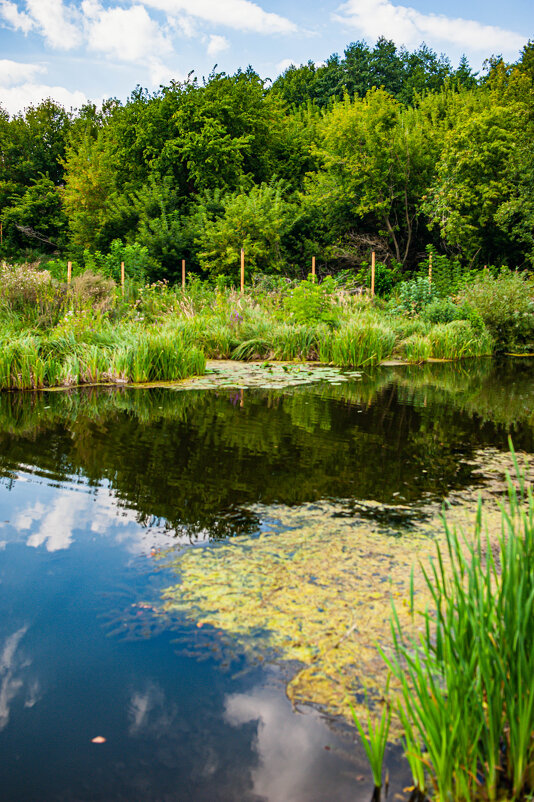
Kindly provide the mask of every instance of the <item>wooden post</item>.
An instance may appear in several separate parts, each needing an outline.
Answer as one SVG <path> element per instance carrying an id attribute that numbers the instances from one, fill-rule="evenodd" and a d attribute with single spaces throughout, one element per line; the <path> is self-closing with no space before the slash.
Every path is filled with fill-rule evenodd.
<path id="1" fill-rule="evenodd" d="M 429 280 L 429 285 L 433 284 L 432 283 L 432 252 L 430 252 L 429 255 L 429 270 L 428 274 Z"/>
<path id="2" fill-rule="evenodd" d="M 244 292 L 244 288 L 245 266 L 245 255 L 244 248 L 242 248 L 241 251 L 241 294 L 245 293 Z"/>
<path id="3" fill-rule="evenodd" d="M 372 254 L 371 263 L 371 297 L 374 297 L 375 291 L 375 253 L 373 250 Z"/>
<path id="4" fill-rule="evenodd" d="M 67 266 L 67 282 L 70 286 L 71 281 L 72 271 L 72 262 L 70 261 L 68 261 Z"/>
<path id="5" fill-rule="evenodd" d="M 3 244 L 3 224 L 4 223 L 0 222 L 0 246 L 4 245 Z"/>
<path id="6" fill-rule="evenodd" d="M 315 282 L 316 274 L 315 263 L 316 259 L 315 256 L 312 256 L 312 267 L 311 271 L 312 275 L 312 282 Z"/>
<path id="7" fill-rule="evenodd" d="M 122 295 L 124 295 L 125 274 L 125 263 L 121 261 L 121 285 Z"/>
<path id="8" fill-rule="evenodd" d="M 182 289 L 185 289 L 185 259 L 182 259 Z"/>

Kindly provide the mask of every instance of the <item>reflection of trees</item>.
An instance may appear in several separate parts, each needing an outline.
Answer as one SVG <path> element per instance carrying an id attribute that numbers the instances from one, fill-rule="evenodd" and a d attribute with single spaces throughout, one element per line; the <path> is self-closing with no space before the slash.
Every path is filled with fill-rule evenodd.
<path id="1" fill-rule="evenodd" d="M 231 403 L 232 392 L 112 389 L 40 394 L 4 394 L 0 396 L 0 471 L 6 478 L 21 464 L 32 464 L 42 474 L 57 481 L 81 473 L 92 483 L 108 481 L 125 504 L 135 509 L 145 524 L 161 518 L 171 530 L 209 530 L 212 536 L 253 530 L 258 526 L 257 516 L 245 508 L 253 502 L 296 504 L 324 497 L 367 499 L 389 504 L 415 502 L 423 496 L 439 498 L 468 481 L 471 469 L 462 458 L 484 445 L 506 446 L 507 431 L 513 423 L 516 446 L 532 450 L 532 405 L 534 390 L 527 362 L 498 364 L 487 360 L 463 366 L 444 364 L 378 370 L 358 381 L 336 386 L 321 384 L 285 391 L 246 391 L 244 408 Z"/>

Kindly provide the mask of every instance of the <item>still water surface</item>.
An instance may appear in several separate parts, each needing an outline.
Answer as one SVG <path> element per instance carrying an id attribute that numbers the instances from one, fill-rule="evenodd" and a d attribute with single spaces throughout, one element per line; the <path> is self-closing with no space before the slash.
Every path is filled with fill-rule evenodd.
<path id="1" fill-rule="evenodd" d="M 349 728 L 309 707 L 294 712 L 284 693 L 288 667 L 276 661 L 251 664 L 237 653 L 229 664 L 224 654 L 205 649 L 205 633 L 180 616 L 168 622 L 151 614 L 163 588 L 176 580 L 157 556 L 169 548 L 214 548 L 219 541 L 260 532 L 271 505 L 299 506 L 326 499 L 342 500 L 347 515 L 380 517 L 400 537 L 422 509 L 482 480 L 474 470 L 487 449 L 506 451 L 509 433 L 517 449 L 534 452 L 534 363 L 528 359 L 499 363 L 485 360 L 458 365 L 382 368 L 340 385 L 321 384 L 275 391 L 245 390 L 243 404 L 235 392 L 105 389 L 58 393 L 0 394 L 0 789 L 4 802 L 114 802 L 204 802 L 322 802 L 370 799 L 371 785 L 365 759 Z M 389 757 L 393 791 L 401 790 L 408 777 L 394 749 Z"/>

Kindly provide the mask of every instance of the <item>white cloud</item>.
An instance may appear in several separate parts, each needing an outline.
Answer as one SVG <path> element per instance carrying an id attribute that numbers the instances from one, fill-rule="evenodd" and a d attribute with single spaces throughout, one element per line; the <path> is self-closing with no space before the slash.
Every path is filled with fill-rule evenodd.
<path id="1" fill-rule="evenodd" d="M 77 23 L 79 23 L 79 13 L 71 6 L 64 6 L 63 0 L 26 0 L 27 9 L 36 26 L 40 29 L 47 43 L 54 49 L 68 50 L 80 45 L 82 41 L 82 35 Z"/>
<path id="2" fill-rule="evenodd" d="M 148 61 L 149 74 L 150 78 L 150 83 L 152 87 L 156 88 L 162 85 L 169 85 L 171 80 L 180 81 L 186 80 L 183 76 L 163 63 L 160 59 L 152 57 Z"/>
<path id="3" fill-rule="evenodd" d="M 39 64 L 23 63 L 5 59 L 0 59 L 0 87 L 8 87 L 25 82 L 32 81 L 38 73 L 46 72 L 46 68 Z"/>
<path id="4" fill-rule="evenodd" d="M 12 26 L 16 30 L 20 30 L 26 35 L 34 26 L 34 22 L 28 14 L 19 11 L 17 5 L 9 0 L 0 0 L 0 18 L 4 20 Z"/>
<path id="5" fill-rule="evenodd" d="M 290 58 L 286 58 L 277 63 L 276 68 L 277 73 L 283 73 L 291 66 L 297 66 L 296 62 Z"/>
<path id="6" fill-rule="evenodd" d="M 117 7 L 105 9 L 95 0 L 85 0 L 82 4 L 82 9 L 85 15 L 87 39 L 89 48 L 122 61 L 138 61 L 170 52 L 172 48 L 169 41 L 162 32 L 157 22 L 150 17 L 144 6 L 136 5 L 128 9 Z"/>
<path id="7" fill-rule="evenodd" d="M 187 38 L 192 38 L 198 35 L 196 20 L 190 16 L 184 15 L 180 15 L 177 17 L 169 17 L 168 20 L 171 25 L 182 35 Z"/>
<path id="8" fill-rule="evenodd" d="M 14 86 L 4 86 L 0 80 L 0 105 L 11 115 L 17 114 L 30 105 L 35 105 L 47 98 L 51 98 L 68 109 L 72 107 L 79 107 L 88 101 L 86 95 L 80 91 L 71 91 L 61 86 L 54 86 L 29 82 Z"/>
<path id="9" fill-rule="evenodd" d="M 514 54 L 525 44 L 525 37 L 513 32 L 471 20 L 448 17 L 442 14 L 424 14 L 409 6 L 395 5 L 389 0 L 348 0 L 334 17 L 337 21 L 357 27 L 363 36 L 373 40 L 383 35 L 399 44 L 410 46 L 420 45 L 423 40 L 429 43 L 436 41 L 455 45 L 465 50 Z"/>
<path id="10" fill-rule="evenodd" d="M 242 31 L 252 31 L 269 34 L 292 33 L 296 31 L 296 25 L 288 19 L 277 14 L 264 11 L 260 6 L 249 0 L 144 0 L 147 5 L 170 14 L 177 14 L 184 13 L 211 23 L 222 25 Z"/>
<path id="11" fill-rule="evenodd" d="M 208 56 L 214 56 L 229 49 L 230 45 L 229 41 L 223 36 L 217 35 L 210 35 L 207 50 Z"/>

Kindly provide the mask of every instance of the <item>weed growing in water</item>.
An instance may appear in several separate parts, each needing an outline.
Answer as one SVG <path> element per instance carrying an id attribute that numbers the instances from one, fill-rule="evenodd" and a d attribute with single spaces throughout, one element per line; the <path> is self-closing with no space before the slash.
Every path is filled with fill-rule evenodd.
<path id="1" fill-rule="evenodd" d="M 534 495 L 520 470 L 514 454 L 516 479 L 508 478 L 508 497 L 502 508 L 502 531 L 495 544 L 484 530 L 480 504 L 473 540 L 463 536 L 445 523 L 446 546 L 437 545 L 435 561 L 422 572 L 433 603 L 423 611 L 417 610 L 413 590 L 411 596 L 412 616 L 421 620 L 419 637 L 408 637 L 395 608 L 392 624 L 394 655 L 384 658 L 402 690 L 397 711 L 403 727 L 406 752 L 413 775 L 414 787 L 423 800 L 428 782 L 437 800 L 507 800 L 511 802 L 532 798 L 534 782 Z M 383 771 L 378 765 L 383 719 L 366 737 L 375 784 Z"/>

